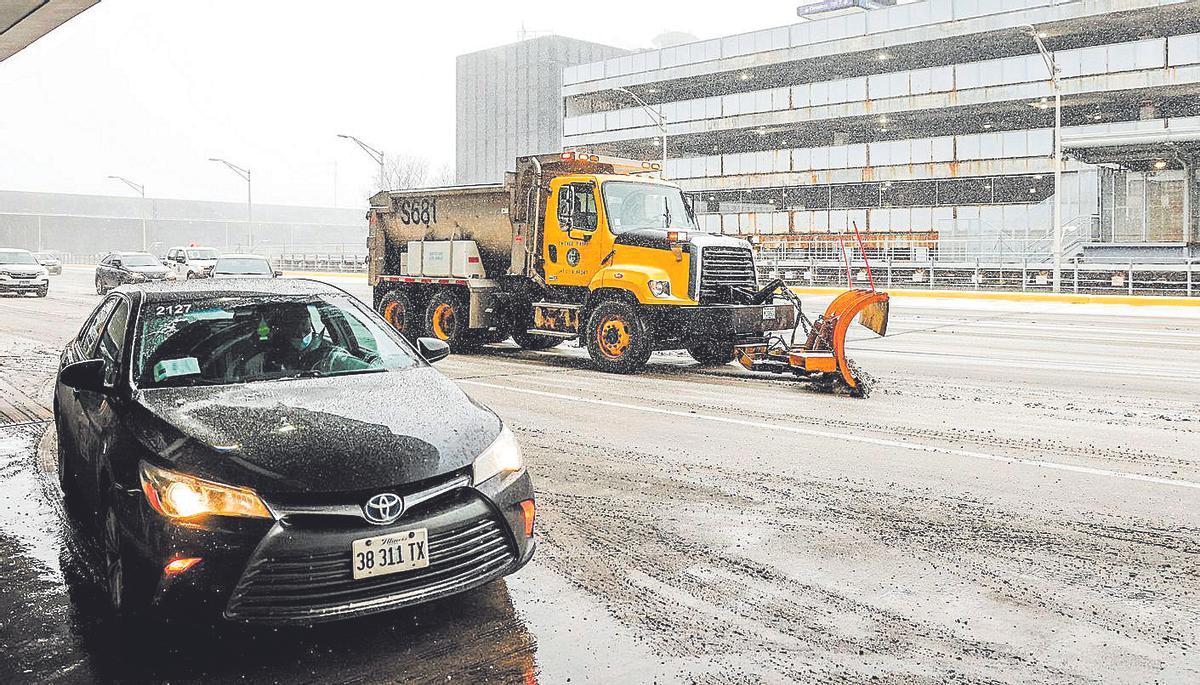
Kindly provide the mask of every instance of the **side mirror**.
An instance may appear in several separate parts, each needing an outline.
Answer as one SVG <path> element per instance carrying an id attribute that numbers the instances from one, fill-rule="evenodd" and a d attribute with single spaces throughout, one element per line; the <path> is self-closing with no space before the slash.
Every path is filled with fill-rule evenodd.
<path id="1" fill-rule="evenodd" d="M 77 362 L 66 366 L 59 372 L 59 381 L 68 387 L 78 391 L 87 391 L 101 393 L 107 391 L 104 385 L 105 361 L 101 359 L 93 359 Z"/>
<path id="2" fill-rule="evenodd" d="M 123 264 L 122 260 L 114 258 L 110 263 L 112 267 L 118 268 L 122 268 Z"/>
<path id="3" fill-rule="evenodd" d="M 166 259 L 162 259 L 161 262 L 163 266 L 171 266 L 172 262 L 170 260 Z"/>
<path id="4" fill-rule="evenodd" d="M 422 357 L 429 363 L 434 363 L 448 356 L 450 352 L 450 347 L 446 342 L 436 338 L 421 337 L 417 339 L 418 349 Z"/>
<path id="5" fill-rule="evenodd" d="M 283 271 L 279 270 L 275 270 L 273 273 L 275 278 L 276 277 L 282 277 L 283 275 Z"/>

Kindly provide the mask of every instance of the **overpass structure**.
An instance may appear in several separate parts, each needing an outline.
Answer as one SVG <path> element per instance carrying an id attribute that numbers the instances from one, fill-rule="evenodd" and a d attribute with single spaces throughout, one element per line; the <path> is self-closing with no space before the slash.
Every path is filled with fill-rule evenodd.
<path id="1" fill-rule="evenodd" d="M 23 49 L 51 31 L 95 4 L 100 0 L 0 0 L 0 62 Z"/>

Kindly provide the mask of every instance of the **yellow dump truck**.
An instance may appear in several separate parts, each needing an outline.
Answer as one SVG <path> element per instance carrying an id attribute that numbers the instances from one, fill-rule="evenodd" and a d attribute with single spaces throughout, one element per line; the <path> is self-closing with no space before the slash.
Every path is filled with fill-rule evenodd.
<path id="1" fill-rule="evenodd" d="M 734 359 L 739 346 L 765 343 L 768 331 L 794 328 L 797 313 L 791 302 L 759 287 L 751 246 L 744 240 L 699 232 L 693 210 L 679 187 L 661 180 L 657 163 L 570 153 L 523 157 L 502 184 L 386 191 L 372 197 L 369 215 L 370 278 L 377 310 L 401 332 L 411 337 L 432 336 L 447 341 L 457 352 L 511 337 L 524 349 L 547 349 L 566 340 L 581 339 L 599 369 L 624 374 L 640 369 L 654 350 L 685 349 L 700 363 L 726 363 Z"/>

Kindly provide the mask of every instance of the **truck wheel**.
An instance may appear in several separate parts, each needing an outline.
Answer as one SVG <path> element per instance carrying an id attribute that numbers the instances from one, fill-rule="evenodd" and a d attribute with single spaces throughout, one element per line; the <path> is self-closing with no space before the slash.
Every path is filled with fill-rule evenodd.
<path id="1" fill-rule="evenodd" d="M 512 336 L 514 340 L 522 349 L 529 350 L 544 350 L 553 348 L 563 342 L 563 339 L 552 336 L 543 335 L 524 332 L 514 332 Z"/>
<path id="2" fill-rule="evenodd" d="M 694 360 L 703 365 L 722 365 L 730 363 L 735 357 L 734 345 L 727 341 L 705 341 L 686 348 Z"/>
<path id="3" fill-rule="evenodd" d="M 421 325 L 420 315 L 410 296 L 402 291 L 392 291 L 384 296 L 380 301 L 379 312 L 393 327 L 411 342 L 424 334 Z"/>
<path id="4" fill-rule="evenodd" d="M 586 341 L 590 357 L 600 370 L 613 373 L 632 373 L 642 368 L 649 359 L 652 349 L 650 327 L 635 306 L 619 300 L 612 300 L 601 303 L 591 314 L 586 332 Z"/>
<path id="5" fill-rule="evenodd" d="M 426 308 L 424 320 L 425 328 L 431 336 L 447 342 L 453 352 L 461 352 L 479 347 L 480 341 L 469 329 L 469 314 L 467 306 L 463 298 L 452 290 L 442 290 L 434 295 Z"/>

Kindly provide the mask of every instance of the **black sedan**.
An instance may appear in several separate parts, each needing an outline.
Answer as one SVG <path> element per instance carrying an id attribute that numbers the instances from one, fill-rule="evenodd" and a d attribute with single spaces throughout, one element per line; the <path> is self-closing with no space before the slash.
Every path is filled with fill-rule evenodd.
<path id="1" fill-rule="evenodd" d="M 95 287 L 97 294 L 103 295 L 112 289 L 122 285 L 158 281 L 172 281 L 176 279 L 176 275 L 159 260 L 149 253 L 137 252 L 113 252 L 101 259 L 97 265 L 95 275 Z"/>
<path id="2" fill-rule="evenodd" d="M 429 364 L 449 353 L 442 341 L 421 338 L 415 348 L 360 301 L 331 285 L 305 280 L 262 279 L 122 286 L 104 299 L 63 352 L 54 399 L 61 483 L 68 508 L 93 526 L 103 552 L 108 597 L 117 615 L 191 615 L 194 605 L 213 605 L 229 620 L 268 623 L 311 623 L 382 611 L 469 590 L 521 568 L 533 555 L 534 496 L 517 441 L 494 412 L 474 402 Z"/>

